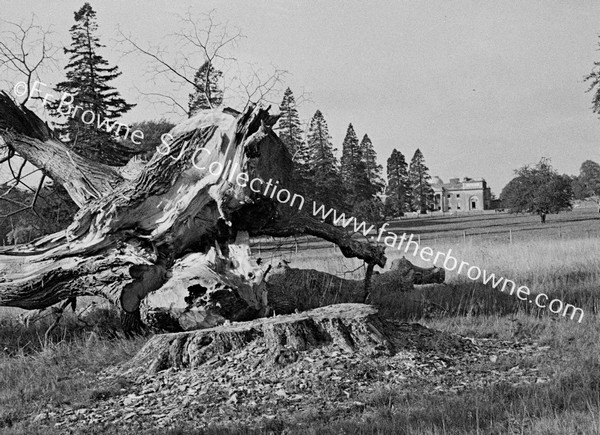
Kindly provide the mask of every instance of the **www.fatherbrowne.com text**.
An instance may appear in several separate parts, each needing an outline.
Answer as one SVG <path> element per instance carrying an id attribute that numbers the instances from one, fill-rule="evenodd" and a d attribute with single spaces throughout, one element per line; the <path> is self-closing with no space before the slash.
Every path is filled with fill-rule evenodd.
<path id="1" fill-rule="evenodd" d="M 549 298 L 545 293 L 539 293 L 534 297 L 527 286 L 518 286 L 515 281 L 490 273 L 485 270 L 453 257 L 451 248 L 446 252 L 435 252 L 431 247 L 421 247 L 412 234 L 404 233 L 400 236 L 385 229 L 390 225 L 385 222 L 377 232 L 375 224 L 369 226 L 363 221 L 359 223 L 353 216 L 346 218 L 345 213 L 338 214 L 337 210 L 312 202 L 312 215 L 323 220 L 329 219 L 337 226 L 347 228 L 379 242 L 383 239 L 383 245 L 414 256 L 450 271 L 457 270 L 457 274 L 463 273 L 474 282 L 480 280 L 486 285 L 491 284 L 493 289 L 499 288 L 503 292 L 507 291 L 511 295 L 516 293 L 516 297 L 542 308 L 547 308 L 553 313 L 566 317 L 569 313 L 572 321 L 578 314 L 580 323 L 585 315 L 582 309 L 555 298 L 545 305 Z M 279 186 L 279 182 L 270 179 L 266 182 L 258 176 L 252 179 L 235 164 L 227 162 L 225 166 L 219 161 L 212 162 L 207 168 L 198 166 L 198 156 L 203 152 L 211 154 L 210 150 L 203 148 L 197 148 L 192 157 L 192 165 L 200 171 L 208 171 L 211 175 L 225 179 L 231 184 L 235 183 L 241 187 L 249 186 L 250 190 L 303 211 L 305 204 L 304 197 Z M 61 97 L 57 111 L 63 115 L 74 117 L 81 110 L 80 119 L 87 124 L 92 124 L 96 121 L 97 126 L 125 139 L 129 133 L 130 127 L 115 121 L 101 120 L 92 110 L 84 110 L 79 106 L 73 106 L 74 96 L 65 92 Z M 170 156 L 170 142 L 174 139 L 170 134 L 164 134 L 161 138 L 162 145 L 157 148 L 157 152 L 178 161 L 183 154 L 183 149 L 177 158 Z M 29 88 L 24 82 L 18 82 L 13 89 L 16 96 L 24 96 Z M 48 86 L 36 81 L 29 91 L 29 98 L 35 93 L 41 93 L 41 86 Z M 136 130 L 129 135 L 132 142 L 140 144 L 137 140 L 143 140 L 143 132 Z M 45 104 L 49 100 L 56 100 L 52 94 L 46 93 L 42 99 Z M 125 128 L 125 136 L 120 132 Z"/>
<path id="2" fill-rule="evenodd" d="M 528 287 L 523 285 L 519 286 L 514 281 L 487 271 L 464 261 L 460 261 L 452 255 L 452 248 L 445 252 L 435 252 L 431 247 L 421 247 L 418 242 L 414 240 L 414 234 L 405 233 L 401 235 L 385 230 L 390 225 L 385 222 L 377 232 L 375 225 L 368 225 L 364 221 L 358 222 L 354 216 L 346 217 L 345 213 L 339 214 L 334 208 L 329 208 L 312 200 L 312 215 L 323 220 L 330 219 L 336 225 L 353 231 L 378 242 L 382 241 L 386 246 L 414 256 L 450 271 L 456 270 L 458 274 L 464 274 L 473 281 L 481 281 L 486 285 L 491 284 L 491 288 L 514 295 L 521 300 L 535 305 L 540 308 L 548 308 L 552 313 L 560 314 L 564 317 L 570 314 L 571 321 L 579 314 L 578 322 L 582 321 L 584 314 L 583 310 L 570 304 L 566 304 L 558 299 L 553 299 L 546 303 L 549 299 L 548 295 L 541 293 L 533 295 Z M 288 205 L 303 210 L 305 206 L 305 199 L 302 195 L 294 193 L 280 186 L 278 181 L 269 180 L 265 182 L 262 178 L 256 177 L 250 180 L 250 176 L 229 162 L 224 165 L 220 162 L 212 162 L 207 168 L 198 166 L 196 159 L 200 152 L 211 153 L 209 149 L 199 148 L 194 152 L 192 164 L 198 169 L 203 171 L 207 170 L 211 175 L 224 179 L 233 184 L 234 180 L 241 187 L 248 186 L 254 192 Z"/>

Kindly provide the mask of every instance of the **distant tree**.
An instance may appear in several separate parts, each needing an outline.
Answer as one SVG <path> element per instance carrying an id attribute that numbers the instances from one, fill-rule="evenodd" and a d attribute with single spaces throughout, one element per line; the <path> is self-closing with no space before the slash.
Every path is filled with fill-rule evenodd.
<path id="1" fill-rule="evenodd" d="M 571 201 L 573 197 L 571 178 L 566 175 L 561 175 L 551 167 L 549 159 L 543 157 L 535 166 L 531 167 L 527 165 L 515 171 L 516 176 L 505 186 L 501 193 L 500 198 L 504 206 L 514 213 L 521 212 L 527 212 L 539 215 L 543 224 L 548 213 L 557 213 L 563 210 L 572 209 Z"/>
<path id="2" fill-rule="evenodd" d="M 295 99 L 293 93 L 288 86 L 284 94 L 280 107 L 281 115 L 275 129 L 274 129 L 292 156 L 293 166 L 293 177 L 297 192 L 301 194 L 309 194 L 311 191 L 311 176 L 309 166 L 310 154 L 306 143 L 303 139 L 303 130 L 298 113 Z"/>
<path id="3" fill-rule="evenodd" d="M 385 206 L 379 197 L 374 197 L 374 198 L 358 202 L 353 209 L 353 216 L 357 219 L 365 221 L 375 225 L 377 229 L 382 225 L 385 220 Z"/>
<path id="4" fill-rule="evenodd" d="M 414 211 L 418 211 L 422 214 L 425 214 L 433 205 L 434 199 L 434 194 L 431 185 L 431 178 L 429 174 L 429 169 L 425 164 L 424 156 L 418 148 L 412 157 L 409 168 L 409 179 L 411 192 L 412 208 Z"/>
<path id="5" fill-rule="evenodd" d="M 341 169 L 341 173 L 344 183 L 351 184 L 356 171 L 356 166 L 360 159 L 360 154 L 359 141 L 353 126 L 351 122 L 348 126 L 347 131 L 342 146 Z"/>
<path id="6" fill-rule="evenodd" d="M 126 163 L 128 158 L 116 157 L 123 154 L 114 152 L 115 148 L 121 149 L 114 134 L 108 133 L 107 128 L 98 128 L 98 122 L 115 120 L 135 106 L 126 102 L 115 88 L 107 84 L 121 75 L 117 66 L 109 67 L 109 63 L 98 53 L 103 46 L 95 35 L 98 28 L 96 21 L 96 13 L 89 3 L 85 3 L 74 15 L 75 23 L 70 30 L 72 42 L 70 48 L 65 48 L 64 52 L 69 55 L 69 62 L 66 66 L 66 80 L 56 85 L 56 91 L 60 94 L 67 92 L 74 96 L 70 105 L 71 113 L 66 113 L 65 106 L 59 110 L 59 100 L 49 104 L 50 113 L 56 119 L 54 123 L 55 129 L 71 146 L 76 152 L 104 163 L 117 165 Z M 84 124 L 82 114 L 90 110 L 94 115 L 94 122 Z M 78 105 L 81 109 L 75 110 Z"/>
<path id="7" fill-rule="evenodd" d="M 385 205 L 386 207 L 386 214 L 394 216 L 402 215 L 406 212 L 411 210 L 411 191 L 408 173 L 408 165 L 403 154 L 395 149 L 394 149 L 387 161 L 387 187 L 386 192 L 387 196 Z"/>
<path id="8" fill-rule="evenodd" d="M 188 117 L 191 117 L 200 110 L 215 108 L 223 104 L 223 91 L 221 83 L 222 72 L 214 67 L 210 61 L 206 61 L 198 70 L 194 77 L 194 90 L 189 96 L 189 104 Z"/>
<path id="9" fill-rule="evenodd" d="M 361 159 L 364 164 L 367 177 L 372 187 L 373 195 L 377 194 L 382 192 L 385 184 L 382 178 L 383 167 L 377 163 L 377 156 L 370 138 L 365 134 L 359 146 L 361 154 Z"/>
<path id="10" fill-rule="evenodd" d="M 321 111 L 317 110 L 311 120 L 307 135 L 307 143 L 309 154 L 309 168 L 313 185 L 313 197 L 323 203 L 335 208 L 343 208 L 343 190 L 343 184 L 341 178 L 338 162 L 334 154 L 335 150 L 332 145 L 327 123 Z"/>
<path id="11" fill-rule="evenodd" d="M 575 199 L 586 199 L 591 198 L 597 201 L 600 196 L 600 165 L 593 161 L 587 160 L 581 164 L 579 176 L 573 177 L 573 181 L 572 186 Z"/>
<path id="12" fill-rule="evenodd" d="M 363 160 L 359 141 L 352 124 L 350 122 L 342 147 L 341 170 L 342 180 L 344 183 L 346 195 L 345 200 L 346 210 L 354 212 L 358 204 L 365 201 L 369 201 L 373 199 L 375 193 L 368 176 L 365 163 Z"/>
<path id="13" fill-rule="evenodd" d="M 274 129 L 293 157 L 295 161 L 298 156 L 296 155 L 302 146 L 303 138 L 303 131 L 296 105 L 296 102 L 293 93 L 289 87 L 288 87 L 285 92 L 279 108 L 281 115 L 277 124 Z"/>
<path id="14" fill-rule="evenodd" d="M 144 133 L 142 145 L 144 152 L 141 156 L 147 159 L 151 157 L 155 153 L 156 149 L 162 145 L 162 135 L 169 132 L 175 125 L 175 124 L 163 118 L 158 120 L 151 120 L 133 123 L 131 126 L 132 131 L 138 130 Z"/>

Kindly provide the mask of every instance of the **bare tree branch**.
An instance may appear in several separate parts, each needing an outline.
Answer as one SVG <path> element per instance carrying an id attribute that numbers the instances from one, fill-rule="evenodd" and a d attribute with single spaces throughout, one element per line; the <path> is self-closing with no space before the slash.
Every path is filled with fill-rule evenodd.
<path id="1" fill-rule="evenodd" d="M 25 104 L 32 96 L 32 81 L 41 79 L 38 74 L 50 64 L 56 67 L 56 55 L 59 49 L 49 41 L 49 37 L 52 33 L 50 28 L 45 29 L 35 23 L 35 15 L 32 14 L 30 21 L 26 23 L 16 23 L 0 19 L 0 25 L 8 28 L 0 33 L 0 71 L 5 70 L 22 76 L 27 92 L 20 104 Z"/>
<path id="2" fill-rule="evenodd" d="M 31 99 L 42 98 L 34 95 L 35 91 L 33 83 L 40 80 L 40 73 L 52 67 L 56 67 L 57 61 L 56 57 L 59 47 L 55 46 L 50 40 L 52 33 L 51 28 L 44 28 L 39 25 L 35 24 L 36 17 L 33 13 L 27 22 L 12 22 L 0 19 L 0 73 L 13 73 L 16 79 L 21 79 L 25 85 L 25 91 L 19 104 L 24 105 Z M 27 163 L 26 159 L 19 155 L 7 143 L 8 153 L 0 159 L 0 165 L 7 165 L 13 178 L 0 186 L 12 184 L 10 188 L 0 196 L 0 200 L 17 203 L 6 197 L 17 185 L 22 185 L 35 194 L 30 204 L 6 215 L 0 215 L 2 219 L 29 210 L 37 214 L 35 207 L 46 176 L 43 173 L 36 190 L 22 180 L 41 169 L 37 169 L 23 176 L 23 171 Z M 15 173 L 12 162 L 16 156 L 22 159 L 19 168 Z"/>
<path id="3" fill-rule="evenodd" d="M 179 47 L 179 52 L 159 46 L 143 46 L 132 37 L 119 30 L 121 41 L 127 44 L 130 48 L 123 51 L 124 55 L 138 53 L 148 60 L 146 73 L 155 85 L 159 78 L 172 86 L 178 86 L 177 92 L 168 95 L 168 92 L 140 92 L 142 95 L 156 97 L 161 101 L 170 105 L 174 104 L 185 113 L 190 113 L 183 100 L 182 90 L 186 87 L 205 93 L 206 100 L 211 105 L 210 88 L 199 89 L 195 82 L 195 75 L 206 62 L 221 71 L 226 70 L 232 73 L 226 79 L 225 92 L 233 95 L 227 100 L 233 100 L 245 109 L 250 102 L 257 103 L 261 102 L 276 103 L 268 98 L 276 93 L 280 94 L 287 71 L 273 66 L 271 71 L 265 71 L 251 64 L 239 64 L 237 58 L 231 54 L 231 49 L 236 48 L 238 43 L 244 36 L 239 29 L 230 27 L 227 23 L 217 23 L 214 11 L 196 17 L 189 9 L 183 16 L 179 16 L 179 30 L 168 36 L 170 47 Z M 204 82 L 208 83 L 211 69 L 207 68 Z"/>

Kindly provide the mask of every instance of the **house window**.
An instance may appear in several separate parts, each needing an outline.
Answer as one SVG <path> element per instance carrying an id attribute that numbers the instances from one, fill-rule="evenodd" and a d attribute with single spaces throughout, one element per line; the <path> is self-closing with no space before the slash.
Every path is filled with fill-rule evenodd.
<path id="1" fill-rule="evenodd" d="M 457 204 L 457 209 L 460 210 L 461 208 L 460 203 Z"/>
<path id="2" fill-rule="evenodd" d="M 456 197 L 459 198 L 460 198 L 460 194 L 457 194 Z"/>
<path id="3" fill-rule="evenodd" d="M 451 194 L 449 194 L 448 193 L 447 198 L 451 198 Z"/>

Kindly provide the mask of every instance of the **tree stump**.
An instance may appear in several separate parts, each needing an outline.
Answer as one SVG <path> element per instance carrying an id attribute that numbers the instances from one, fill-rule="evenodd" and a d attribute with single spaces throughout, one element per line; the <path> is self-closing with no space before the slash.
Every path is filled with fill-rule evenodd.
<path id="1" fill-rule="evenodd" d="M 347 352 L 357 352 L 371 356 L 394 355 L 395 347 L 389 325 L 377 315 L 377 311 L 374 307 L 363 304 L 338 304 L 290 315 L 269 317 L 246 322 L 233 323 L 202 330 L 156 335 L 150 339 L 134 358 L 123 367 L 125 373 L 140 372 L 153 373 L 173 367 L 178 368 L 197 368 L 216 357 L 233 352 L 240 352 L 251 345 L 259 343 L 270 350 L 265 358 L 273 364 L 284 364 L 295 361 L 299 352 L 322 346 L 334 345 Z"/>

